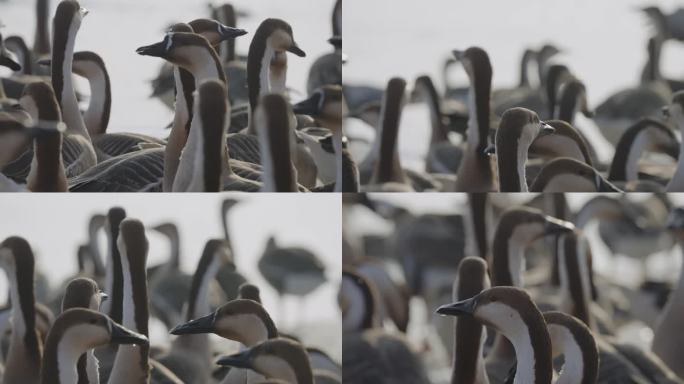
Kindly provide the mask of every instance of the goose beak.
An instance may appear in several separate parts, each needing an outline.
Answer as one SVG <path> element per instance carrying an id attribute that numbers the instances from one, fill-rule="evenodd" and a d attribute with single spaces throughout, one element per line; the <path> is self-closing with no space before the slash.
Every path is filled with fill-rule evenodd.
<path id="1" fill-rule="evenodd" d="M 293 42 L 293 44 L 286 50 L 300 57 L 306 57 L 306 53 L 296 44 L 298 43 Z"/>
<path id="2" fill-rule="evenodd" d="M 100 292 L 100 299 L 101 303 L 107 301 L 109 299 L 109 295 L 104 292 Z"/>
<path id="3" fill-rule="evenodd" d="M 111 343 L 118 344 L 127 344 L 144 345 L 148 345 L 149 341 L 147 337 L 127 329 L 120 325 L 112 321 L 111 339 Z"/>
<path id="4" fill-rule="evenodd" d="M 475 310 L 477 303 L 475 297 L 468 299 L 454 303 L 440 306 L 435 313 L 445 316 L 463 316 L 465 315 L 469 316 L 473 314 Z"/>
<path id="5" fill-rule="evenodd" d="M 464 51 L 460 50 L 452 50 L 452 53 L 454 57 L 458 60 L 462 60 L 464 53 Z"/>
<path id="6" fill-rule="evenodd" d="M 249 354 L 249 350 L 244 350 L 244 351 L 231 355 L 219 357 L 215 363 L 222 366 L 229 366 L 239 368 L 244 368 L 251 369 L 252 365 L 250 361 Z"/>
<path id="7" fill-rule="evenodd" d="M 215 314 L 213 312 L 212 314 L 205 316 L 177 326 L 170 331 L 171 334 L 176 335 L 196 334 L 200 334 L 213 333 L 214 325 Z"/>
<path id="8" fill-rule="evenodd" d="M 234 38 L 245 35 L 248 33 L 246 30 L 235 28 L 229 27 L 221 24 L 219 27 L 219 33 L 223 39 Z"/>
<path id="9" fill-rule="evenodd" d="M 335 47 L 335 48 L 340 49 L 342 48 L 342 37 L 340 36 L 334 36 L 328 39 L 328 43 L 329 43 Z"/>
<path id="10" fill-rule="evenodd" d="M 320 113 L 321 106 L 322 96 L 320 92 L 314 92 L 309 98 L 302 101 L 294 105 L 293 106 L 293 111 L 295 114 L 316 116 Z"/>
<path id="11" fill-rule="evenodd" d="M 0 66 L 4 66 L 9 68 L 13 71 L 20 71 L 23 67 L 18 63 L 14 54 L 3 47 L 0 53 Z"/>
<path id="12" fill-rule="evenodd" d="M 140 55 L 157 57 L 164 58 L 167 53 L 166 47 L 167 43 L 164 41 L 162 41 L 151 45 L 140 47 L 136 49 L 136 53 Z"/>
<path id="13" fill-rule="evenodd" d="M 44 58 L 37 61 L 35 62 L 39 65 L 42 66 L 46 66 L 46 67 L 51 65 L 51 58 Z"/>
<path id="14" fill-rule="evenodd" d="M 81 7 L 79 10 L 80 14 L 81 12 L 82 17 L 83 17 L 89 14 L 89 10 L 85 8 Z"/>
<path id="15" fill-rule="evenodd" d="M 547 235 L 554 235 L 572 232 L 576 228 L 572 223 L 554 218 L 547 215 L 544 227 L 544 233 Z"/>
<path id="16" fill-rule="evenodd" d="M 669 118 L 670 116 L 669 106 L 665 106 L 663 107 L 662 107 L 661 111 L 664 117 Z"/>
<path id="17" fill-rule="evenodd" d="M 538 133 L 538 137 L 549 135 L 555 133 L 555 129 L 550 125 L 544 122 L 541 122 L 541 129 L 539 135 Z"/>

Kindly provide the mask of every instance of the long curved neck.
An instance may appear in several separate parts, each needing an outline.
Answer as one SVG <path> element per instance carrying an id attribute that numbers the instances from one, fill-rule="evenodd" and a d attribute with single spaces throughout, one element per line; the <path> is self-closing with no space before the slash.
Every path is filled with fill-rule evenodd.
<path id="1" fill-rule="evenodd" d="M 62 157 L 62 135 L 58 132 L 54 132 L 34 139 L 34 155 L 27 180 L 28 189 L 34 192 L 66 192 L 68 188 Z"/>
<path id="2" fill-rule="evenodd" d="M 456 188 L 460 191 L 470 191 L 487 192 L 492 190 L 494 185 L 493 174 L 489 157 L 485 152 L 488 144 L 488 138 L 490 126 L 490 111 L 491 77 L 486 77 L 476 74 L 471 78 L 468 99 L 469 116 L 467 128 L 467 150 L 457 172 L 457 179 Z"/>
<path id="3" fill-rule="evenodd" d="M 50 344 L 46 345 L 46 352 L 43 361 L 41 380 L 41 384 L 62 384 L 81 383 L 77 367 L 81 354 L 74 344 L 73 335 L 70 336 L 68 328 L 56 342 L 56 346 Z M 49 341 L 54 342 L 54 340 Z"/>
<path id="4" fill-rule="evenodd" d="M 33 50 L 35 54 L 40 55 L 49 54 L 51 49 L 50 47 L 49 22 L 49 18 L 50 4 L 49 0 L 37 0 L 36 5 L 36 14 L 37 16 Z"/>
<path id="5" fill-rule="evenodd" d="M 564 311 L 576 317 L 587 325 L 590 329 L 595 330 L 596 328 L 595 320 L 591 314 L 589 305 L 591 300 L 591 290 L 589 278 L 589 270 L 586 251 L 587 244 L 582 237 L 571 234 L 563 235 L 563 237 L 559 244 L 560 277 L 563 296 L 562 306 Z"/>
<path id="6" fill-rule="evenodd" d="M 416 91 L 421 92 L 430 111 L 431 125 L 431 134 L 430 143 L 433 144 L 449 140 L 448 139 L 447 133 L 442 124 L 442 117 L 439 102 L 439 97 L 432 81 L 427 77 L 422 77 L 417 80 L 416 85 Z"/>
<path id="7" fill-rule="evenodd" d="M 96 69 L 88 77 L 90 88 L 91 96 L 89 104 L 84 116 L 85 123 L 91 136 L 95 136 L 105 134 L 107 130 L 109 122 L 111 107 L 111 85 L 108 71 L 103 67 L 93 62 L 92 66 Z"/>
<path id="8" fill-rule="evenodd" d="M 259 124 L 266 124 L 267 119 L 269 125 L 258 128 L 263 170 L 262 191 L 267 192 L 297 192 L 296 175 L 292 164 L 291 145 L 291 130 L 286 111 L 281 111 L 277 113 L 270 112 L 272 115 Z"/>
<path id="9" fill-rule="evenodd" d="M 518 140 L 505 144 L 506 148 L 501 148 L 497 139 L 497 149 L 496 147 L 499 182 L 499 188 L 500 192 L 528 192 L 528 188 L 526 180 L 525 166 L 527 161 L 529 143 L 525 144 Z"/>
<path id="10" fill-rule="evenodd" d="M 123 305 L 123 276 L 121 262 L 121 256 L 117 244 L 117 239 L 119 234 L 118 223 L 110 224 L 110 229 L 108 235 L 108 257 L 106 273 L 106 280 L 107 292 L 111 294 L 111 299 L 107 301 L 108 305 L 107 315 L 117 323 L 121 323 L 122 319 Z"/>
<path id="11" fill-rule="evenodd" d="M 189 70 L 194 77 L 195 81 L 195 89 L 199 89 L 199 86 L 204 82 L 208 80 L 215 79 L 219 80 L 226 84 L 226 78 L 220 61 L 214 49 L 208 46 L 201 46 L 203 47 L 198 47 L 192 60 L 192 64 Z"/>
<path id="12" fill-rule="evenodd" d="M 511 341 L 515 350 L 516 360 L 516 373 L 513 384 L 551 384 L 552 376 L 551 342 L 543 318 L 540 322 L 526 322 L 527 328 L 522 330 L 511 336 Z M 545 341 L 544 345 L 539 345 Z"/>
<path id="13" fill-rule="evenodd" d="M 169 259 L 168 264 L 172 269 L 178 270 L 180 267 L 180 238 L 179 234 L 177 230 L 173 230 L 165 234 L 168 236 L 170 243 L 170 255 Z"/>
<path id="14" fill-rule="evenodd" d="M 261 96 L 271 91 L 270 65 L 275 56 L 276 52 L 268 43 L 268 36 L 263 33 L 257 33 L 251 42 L 248 54 L 247 73 L 247 79 L 250 110 L 253 116 Z"/>
<path id="15" fill-rule="evenodd" d="M 469 193 L 468 197 L 472 223 L 479 256 L 485 260 L 488 260 L 489 248 L 488 247 L 489 240 L 487 234 L 487 222 L 488 216 L 487 205 L 488 195 L 485 193 Z"/>
<path id="16" fill-rule="evenodd" d="M 67 28 L 55 28 L 54 45 L 54 49 L 52 55 L 52 85 L 61 108 L 64 121 L 67 126 L 67 133 L 80 135 L 90 140 L 90 136 L 87 129 L 79 108 L 72 79 L 74 46 L 77 33 L 79 26 L 77 22 L 73 20 Z"/>
<path id="17" fill-rule="evenodd" d="M 148 309 L 147 278 L 144 257 L 140 250 L 136 250 L 121 248 L 121 263 L 123 279 L 123 319 L 121 324 L 127 328 L 148 336 L 148 324 L 149 314 Z M 118 349 L 112 369 L 110 382 L 119 382 L 123 377 L 125 382 L 138 382 L 142 383 L 149 382 L 150 369 L 149 364 L 149 346 L 121 345 Z"/>
<path id="18" fill-rule="evenodd" d="M 371 179 L 373 184 L 377 184 L 391 182 L 397 182 L 401 183 L 405 182 L 405 177 L 400 162 L 397 150 L 401 111 L 401 107 L 403 88 L 399 91 L 392 88 L 388 88 L 383 105 L 381 128 L 379 135 L 379 140 L 376 139 L 377 156 L 372 178 Z"/>
<path id="19" fill-rule="evenodd" d="M 182 151 L 187 142 L 193 116 L 193 110 L 194 98 L 193 93 L 195 89 L 195 80 L 192 74 L 183 68 L 175 67 L 173 72 L 174 76 L 176 95 L 174 107 L 174 117 L 171 130 L 165 150 L 164 157 L 164 167 L 163 192 L 171 192 Z"/>
<path id="20" fill-rule="evenodd" d="M 97 233 L 99 229 L 99 225 L 95 225 L 94 223 L 90 223 L 88 230 L 88 240 L 89 246 L 88 246 L 93 265 L 94 265 L 94 272 L 97 277 L 104 277 L 106 273 L 105 268 L 102 261 L 100 250 L 98 242 Z"/>
<path id="21" fill-rule="evenodd" d="M 614 157 L 610 169 L 608 177 L 608 181 L 634 181 L 638 179 L 638 162 L 648 143 L 648 132 L 644 129 L 630 129 L 623 134 L 616 148 Z"/>

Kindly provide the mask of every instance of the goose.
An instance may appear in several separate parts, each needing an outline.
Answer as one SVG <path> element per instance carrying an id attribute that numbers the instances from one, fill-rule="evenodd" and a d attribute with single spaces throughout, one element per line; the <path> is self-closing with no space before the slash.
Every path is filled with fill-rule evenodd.
<path id="1" fill-rule="evenodd" d="M 494 234 L 490 263 L 491 267 L 492 286 L 507 286 L 524 287 L 523 274 L 525 268 L 525 251 L 535 239 L 545 236 L 553 236 L 572 231 L 574 227 L 571 223 L 559 220 L 543 214 L 541 211 L 530 208 L 516 207 L 506 211 L 501 215 Z M 486 361 L 488 374 L 491 381 L 498 382 L 503 381 L 513 361 L 514 357 L 509 344 L 498 336 Z"/>
<path id="2" fill-rule="evenodd" d="M 501 287 L 497 286 L 485 290 L 473 297 L 450 304 L 440 306 L 437 310 L 437 314 L 471 318 L 482 324 L 486 324 L 501 334 L 509 340 L 513 346 L 516 358 L 514 383 L 551 384 L 553 372 L 551 340 L 542 314 L 528 293 L 522 289 L 514 287 Z"/>
<path id="3" fill-rule="evenodd" d="M 48 336 L 45 348 L 45 356 L 43 365 L 39 372 L 41 384 L 55 383 L 60 384 L 75 384 L 80 382 L 77 367 L 80 357 L 89 350 L 96 347 L 111 344 L 128 345 L 132 344 L 141 347 L 148 347 L 148 338 L 121 326 L 105 315 L 93 310 L 81 308 L 74 308 L 67 310 L 58 317 Z"/>
<path id="4" fill-rule="evenodd" d="M 680 133 L 684 131 L 684 91 L 679 91 L 672 95 L 672 99 L 670 104 L 663 108 L 663 112 L 674 124 L 677 129 L 679 129 Z M 684 191 L 684 156 L 679 156 L 675 172 L 666 187 L 666 192 L 673 192 Z M 680 155 L 682 152 L 682 147 L 684 147 L 684 139 L 680 143 Z"/>
<path id="5" fill-rule="evenodd" d="M 664 153 L 676 161 L 679 156 L 679 147 L 676 136 L 671 128 L 659 121 L 652 119 L 646 118 L 640 120 L 625 131 L 617 144 L 614 157 L 609 171 L 608 180 L 615 182 L 637 182 L 643 178 L 651 179 L 650 175 L 639 172 L 639 161 L 643 153 L 650 150 Z"/>
<path id="6" fill-rule="evenodd" d="M 138 150 L 144 147 L 165 145 L 162 140 L 146 135 L 131 133 L 107 133 L 110 117 L 112 99 L 111 98 L 111 82 L 106 66 L 100 55 L 91 51 L 80 51 L 73 54 L 73 69 L 74 73 L 88 80 L 90 88 L 90 100 L 87 108 L 83 115 L 84 121 L 98 156 L 98 161 L 102 161 L 112 157 Z M 47 58 L 39 62 L 43 65 L 50 65 L 51 61 Z"/>
<path id="7" fill-rule="evenodd" d="M 554 133 L 554 128 L 547 124 L 540 121 L 538 115 L 534 112 L 524 108 L 512 108 L 503 113 L 496 135 L 495 147 L 498 170 L 499 188 L 500 192 L 528 192 L 525 170 L 528 150 L 531 144 L 538 136 Z"/>
<path id="8" fill-rule="evenodd" d="M 684 299 L 684 273 L 680 272 L 679 280 L 676 287 L 672 292 L 665 307 L 660 315 L 654 331 L 654 336 L 651 350 L 662 359 L 664 363 L 680 377 L 684 377 L 684 366 L 681 361 L 679 353 L 682 340 L 681 334 L 673 330 L 679 328 L 679 320 L 682 315 L 682 306 L 681 304 Z M 680 208 L 676 208 L 671 213 L 667 225 L 668 230 L 672 233 L 680 247 L 684 244 L 684 209 Z"/>
<path id="9" fill-rule="evenodd" d="M 548 193 L 569 192 L 624 192 L 604 178 L 597 170 L 586 164 L 571 158 L 565 158 L 561 157 L 553 160 L 544 166 L 530 187 L 530 192 L 544 192 Z"/>
<path id="10" fill-rule="evenodd" d="M 67 127 L 66 135 L 72 138 L 79 146 L 80 152 L 76 160 L 66 169 L 68 178 L 82 173 L 97 163 L 97 157 L 84 121 L 79 109 L 74 88 L 72 75 L 73 69 L 73 56 L 76 36 L 81 24 L 82 19 L 88 14 L 87 10 L 81 7 L 76 0 L 65 0 L 58 5 L 53 22 L 53 49 L 51 62 L 52 86 L 62 111 L 62 116 Z"/>
<path id="11" fill-rule="evenodd" d="M 561 383 L 561 377 L 566 378 L 572 378 L 578 383 L 596 383 L 598 378 L 599 353 L 596 342 L 590 330 L 579 320 L 562 312 L 552 311 L 542 313 L 551 339 L 553 357 L 563 354 L 565 362 L 556 383 Z"/>
<path id="12" fill-rule="evenodd" d="M 97 284 L 94 280 L 87 278 L 77 278 L 70 281 L 66 287 L 61 307 L 62 313 L 73 308 L 82 308 L 89 309 L 93 311 L 99 311 L 101 303 L 109 297 L 100 290 Z M 86 354 L 79 356 L 77 367 L 79 380 L 91 383 L 99 383 L 98 362 L 91 348 Z M 46 354 L 45 359 L 49 358 Z"/>
<path id="13" fill-rule="evenodd" d="M 43 350 L 41 341 L 36 328 L 36 306 L 33 289 L 34 261 L 34 255 L 28 242 L 20 237 L 9 237 L 0 244 L 0 266 L 5 272 L 9 281 L 10 289 L 10 299 L 13 304 L 11 315 L 12 331 L 9 348 L 6 357 L 3 382 L 9 384 L 23 384 L 39 383 L 39 374 Z"/>
<path id="14" fill-rule="evenodd" d="M 484 327 L 474 319 L 463 317 L 454 320 L 454 336 L 453 365 L 451 380 L 452 384 L 481 384 L 490 383 L 486 373 L 482 350 L 486 335 Z M 454 283 L 453 290 L 453 297 L 454 301 L 466 300 L 478 294 L 482 291 L 490 288 L 490 282 L 488 274 L 486 261 L 479 257 L 465 257 L 459 264 L 457 279 Z"/>
<path id="15" fill-rule="evenodd" d="M 334 47 L 334 52 L 325 54 L 317 59 L 312 65 L 309 71 L 307 82 L 307 92 L 310 96 L 319 88 L 326 85 L 342 85 L 342 65 L 343 63 L 341 33 L 342 7 L 342 0 L 337 0 L 334 5 L 331 19 L 332 31 L 332 38 L 327 41 Z"/>
<path id="16" fill-rule="evenodd" d="M 169 221 L 152 227 L 151 229 L 167 237 L 170 243 L 170 254 L 169 259 L 158 265 L 148 268 L 150 300 L 150 308 L 155 316 L 158 318 L 169 328 L 173 327 L 182 316 L 182 308 L 184 304 L 183 297 L 190 289 L 192 277 L 180 269 L 180 236 L 177 226 Z"/>
<path id="17" fill-rule="evenodd" d="M 170 369 L 183 383 L 205 383 L 209 378 L 209 371 L 205 368 L 211 363 L 212 353 L 210 342 L 206 335 L 183 335 L 173 340 L 172 345 L 169 351 L 157 357 L 159 362 Z M 190 321 L 210 312 L 210 283 L 214 280 L 219 269 L 225 265 L 233 265 L 230 250 L 223 239 L 212 239 L 207 242 L 205 246 L 192 280 L 184 313 L 184 321 Z"/>
<path id="18" fill-rule="evenodd" d="M 237 299 L 224 304 L 211 314 L 200 317 L 196 317 L 192 320 L 177 326 L 170 332 L 175 335 L 187 335 L 212 333 L 227 339 L 239 342 L 249 349 L 267 340 L 279 337 L 277 328 L 267 311 L 257 302 L 247 299 Z M 243 382 L 252 382 L 264 377 L 244 369 L 235 368 L 230 370 L 221 383 L 228 384 Z"/>
<path id="19" fill-rule="evenodd" d="M 332 151 L 335 162 L 334 179 L 335 187 L 333 192 L 349 192 L 348 188 L 345 188 L 344 177 L 350 171 L 346 168 L 350 165 L 344 161 L 345 157 L 351 161 L 350 155 L 343 145 L 343 138 L 342 117 L 347 114 L 345 102 L 343 98 L 342 87 L 337 85 L 325 85 L 313 93 L 311 97 L 293 106 L 293 111 L 298 114 L 306 114 L 311 116 L 324 127 L 332 132 L 332 148 L 330 148 L 328 139 L 326 138 L 321 141 L 321 149 L 325 151 Z M 318 170 L 323 170 L 320 166 Z M 348 181 L 353 183 L 353 179 Z"/>
<path id="20" fill-rule="evenodd" d="M 492 69 L 488 54 L 480 47 L 471 47 L 464 51 L 453 51 L 453 55 L 462 63 L 469 78 L 468 106 L 469 114 L 466 145 L 463 156 L 458 168 L 455 187 L 457 191 L 478 192 L 488 192 L 494 190 L 494 172 L 489 158 L 486 153 L 490 127 L 490 108 Z"/>
<path id="21" fill-rule="evenodd" d="M 308 356 L 305 350 L 301 344 L 293 340 L 282 338 L 275 338 L 263 342 L 255 346 L 243 351 L 232 355 L 220 357 L 216 362 L 218 365 L 252 369 L 261 374 L 267 378 L 272 378 L 281 379 L 293 384 L 314 384 L 314 377 Z"/>
<path id="22" fill-rule="evenodd" d="M 611 143 L 616 144 L 623 132 L 636 120 L 645 117 L 653 117 L 658 115 L 662 107 L 667 105 L 673 96 L 667 84 L 661 80 L 653 78 L 643 79 L 638 87 L 625 89 L 610 96 L 595 108 L 594 120 L 601 132 Z M 654 53 L 649 50 L 649 57 Z"/>
<path id="23" fill-rule="evenodd" d="M 148 337 L 148 302 L 146 272 L 145 267 L 148 249 L 148 244 L 143 223 L 136 219 L 125 218 L 121 221 L 118 238 L 116 242 L 120 255 L 121 280 L 122 288 L 121 298 L 122 320 L 123 326 Z M 149 347 L 140 345 L 132 346 L 125 345 L 118 347 L 108 379 L 110 383 L 140 383 L 155 382 L 165 382 L 182 383 L 169 369 L 155 361 L 151 360 L 149 356 Z"/>
<path id="24" fill-rule="evenodd" d="M 187 101 L 193 100 L 186 92 L 192 93 L 198 84 L 208 79 L 222 79 L 223 74 L 215 52 L 206 38 L 201 35 L 185 32 L 169 32 L 162 42 L 140 48 L 136 51 L 142 55 L 166 57 L 171 60 L 181 60 L 190 72 L 195 71 L 194 78 L 195 87 L 188 85 L 187 80 L 183 81 L 180 70 L 177 79 L 178 88 L 185 90 L 177 93 L 176 114 L 172 131 L 166 149 L 146 149 L 107 160 L 71 183 L 70 191 L 158 191 L 161 187 L 172 188 L 177 166 L 173 159 L 179 160 L 181 150 L 185 145 L 186 134 L 191 120 L 183 113 L 193 108 L 184 109 Z M 231 166 L 242 175 L 255 178 L 254 167 L 241 162 L 231 162 Z M 218 33 L 207 33 L 208 38 L 216 37 Z"/>
<path id="25" fill-rule="evenodd" d="M 325 266 L 319 258 L 309 250 L 301 247 L 283 247 L 279 246 L 274 236 L 270 236 L 258 263 L 258 269 L 267 282 L 277 291 L 281 298 L 286 294 L 305 296 L 319 287 L 326 281 Z"/>

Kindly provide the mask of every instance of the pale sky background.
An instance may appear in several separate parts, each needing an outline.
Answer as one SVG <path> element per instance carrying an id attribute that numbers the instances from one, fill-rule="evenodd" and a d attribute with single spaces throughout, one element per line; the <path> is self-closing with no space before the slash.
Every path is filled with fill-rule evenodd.
<path id="1" fill-rule="evenodd" d="M 565 52 L 554 59 L 567 65 L 587 86 L 589 106 L 594 108 L 615 92 L 637 85 L 646 59 L 646 43 L 651 31 L 645 15 L 636 9 L 652 4 L 660 6 L 666 13 L 684 5 L 683 1 L 667 0 L 569 0 L 561 1 L 533 0 L 519 1 L 491 0 L 466 2 L 449 0 L 406 1 L 384 0 L 347 0 L 344 4 L 344 52 L 349 56 L 344 68 L 344 84 L 368 84 L 383 88 L 391 77 L 400 76 L 407 80 L 409 90 L 417 76 L 427 74 L 431 76 L 440 94 L 445 90 L 442 69 L 444 61 L 453 49 L 465 49 L 471 46 L 480 46 L 488 52 L 493 68 L 493 89 L 518 85 L 520 58 L 525 47 L 538 47 L 550 41 Z M 399 144 L 402 166 L 422 171 L 429 140 L 429 113 L 426 105 L 406 105 L 401 121 Z M 663 75 L 672 78 L 684 78 L 684 44 L 670 41 L 663 46 L 661 64 Z M 585 132 L 603 161 L 612 159 L 613 149 L 604 142 L 592 120 L 577 116 L 576 126 Z M 450 83 L 455 86 L 467 86 L 467 77 L 461 67 L 455 65 L 450 74 Z M 367 138 L 373 136 L 351 119 L 346 128 L 348 133 Z M 352 152 L 360 159 L 366 151 L 352 147 Z"/>
<path id="2" fill-rule="evenodd" d="M 112 111 L 109 128 L 111 132 L 130 131 L 164 137 L 168 134 L 163 128 L 172 120 L 172 112 L 157 99 L 149 99 L 152 90 L 148 80 L 155 78 L 164 60 L 158 58 L 142 56 L 135 53 L 136 48 L 163 40 L 165 29 L 173 22 L 188 22 L 197 18 L 210 16 L 208 5 L 211 1 L 183 0 L 80 0 L 80 4 L 91 12 L 83 20 L 76 42 L 76 50 L 92 50 L 102 56 L 110 73 L 112 84 Z M 331 35 L 331 17 L 334 0 L 232 0 L 232 4 L 239 10 L 249 13 L 247 18 L 238 19 L 238 26 L 250 32 L 236 40 L 237 52 L 246 55 L 254 32 L 263 20 L 270 17 L 280 18 L 292 24 L 295 39 L 308 56 L 303 58 L 290 54 L 288 65 L 288 86 L 300 93 L 292 95 L 294 102 L 304 97 L 306 92 L 306 80 L 310 66 L 316 58 L 333 50 L 332 46 L 326 42 Z M 35 0 L 0 0 L 0 20 L 6 26 L 2 31 L 3 37 L 19 33 L 30 45 L 33 41 L 35 22 Z M 59 1 L 51 0 L 52 15 Z M 5 75 L 10 71 L 2 67 L 0 74 Z M 87 94 L 87 83 L 80 89 Z"/>
<path id="3" fill-rule="evenodd" d="M 240 194 L 235 196 L 245 202 L 234 208 L 229 218 L 230 233 L 238 270 L 250 281 L 260 287 L 264 304 L 276 322 L 288 326 L 308 324 L 323 325 L 329 328 L 324 339 L 304 338 L 338 357 L 341 350 L 340 314 L 336 298 L 341 272 L 341 204 L 339 194 Z M 112 206 L 122 206 L 129 217 L 138 218 L 147 226 L 153 226 L 162 222 L 173 221 L 180 227 L 182 269 L 190 273 L 194 271 L 206 240 L 223 236 L 219 210 L 224 194 L 7 194 L 0 199 L 0 239 L 16 234 L 25 237 L 30 243 L 37 258 L 37 266 L 47 274 L 52 284 L 59 284 L 76 272 L 76 249 L 87 240 L 87 224 L 91 215 L 97 212 L 104 213 Z M 284 304 L 289 314 L 285 320 L 279 311 L 278 295 L 259 274 L 257 264 L 270 234 L 275 234 L 280 246 L 300 246 L 308 248 L 324 262 L 329 282 L 310 294 L 301 307 L 296 299 L 286 299 Z M 169 246 L 165 237 L 148 229 L 147 234 L 150 244 L 148 265 L 153 265 L 168 259 Z M 5 274 L 0 272 L 0 297 L 6 296 L 7 282 Z M 101 232 L 101 244 L 104 248 L 107 240 Z"/>

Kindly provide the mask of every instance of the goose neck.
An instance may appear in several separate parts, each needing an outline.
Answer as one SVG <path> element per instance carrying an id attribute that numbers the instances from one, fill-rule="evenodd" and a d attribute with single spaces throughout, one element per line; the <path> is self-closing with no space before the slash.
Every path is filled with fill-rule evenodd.
<path id="1" fill-rule="evenodd" d="M 334 152 L 335 152 L 336 170 L 336 174 L 335 187 L 334 192 L 343 192 L 343 187 L 344 172 L 343 168 L 344 166 L 343 151 L 343 142 L 342 134 L 341 130 L 335 130 L 332 137 Z"/>
<path id="2" fill-rule="evenodd" d="M 67 133 L 80 135 L 86 138 L 90 141 L 90 136 L 87 129 L 79 108 L 75 92 L 72 75 L 73 69 L 73 60 L 75 41 L 78 30 L 80 26 L 80 21 L 74 19 L 66 29 L 59 29 L 55 28 L 54 45 L 54 49 L 52 55 L 52 84 L 59 103 L 62 109 L 63 119 L 67 126 Z"/>
<path id="3" fill-rule="evenodd" d="M 684 190 L 684 155 L 680 155 L 677 164 L 675 173 L 665 189 L 669 192 L 678 192 Z M 684 121 L 677 121 L 680 132 L 684 134 Z M 680 154 L 684 154 L 684 139 L 680 143 Z"/>
<path id="4" fill-rule="evenodd" d="M 84 116 L 85 122 L 91 136 L 101 135 L 106 133 L 109 123 L 111 107 L 111 85 L 109 76 L 105 68 L 97 64 L 92 63 L 98 69 L 88 76 L 91 96 L 89 104 Z"/>
<path id="5" fill-rule="evenodd" d="M 515 142 L 506 144 L 511 150 L 500 148 L 498 141 L 496 150 L 499 180 L 499 186 L 500 192 L 528 192 L 528 188 L 526 178 L 525 167 L 527 160 L 527 155 L 529 143 L 526 145 L 519 140 Z"/>
<path id="6" fill-rule="evenodd" d="M 49 25 L 50 0 L 38 0 L 36 3 L 36 10 L 37 20 L 35 33 L 33 50 L 36 55 L 45 55 L 50 53 L 50 42 Z"/>
<path id="7" fill-rule="evenodd" d="M 182 151 L 186 143 L 190 131 L 193 114 L 192 108 L 194 101 L 195 80 L 192 74 L 186 70 L 176 66 L 173 70 L 176 93 L 176 97 L 174 105 L 174 117 L 171 130 L 165 150 L 164 157 L 164 166 L 163 191 L 170 192 L 172 189 Z"/>
<path id="8" fill-rule="evenodd" d="M 560 279 L 564 311 L 576 317 L 586 324 L 591 329 L 596 329 L 595 323 L 589 308 L 590 298 L 590 294 L 589 269 L 587 261 L 586 250 L 587 244 L 585 240 L 573 234 L 567 234 L 562 236 L 559 246 L 559 251 Z"/>
<path id="9" fill-rule="evenodd" d="M 34 192 L 67 192 L 67 182 L 62 157 L 62 137 L 60 133 L 55 133 L 45 137 L 39 137 L 34 139 L 34 155 L 27 180 L 28 189 Z"/>

